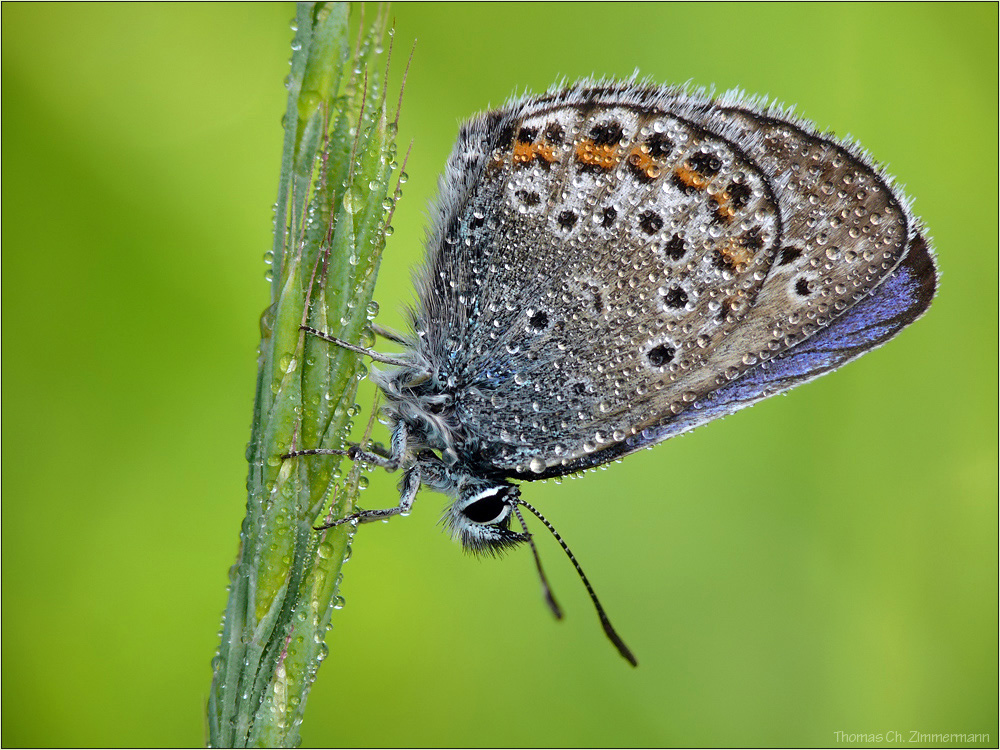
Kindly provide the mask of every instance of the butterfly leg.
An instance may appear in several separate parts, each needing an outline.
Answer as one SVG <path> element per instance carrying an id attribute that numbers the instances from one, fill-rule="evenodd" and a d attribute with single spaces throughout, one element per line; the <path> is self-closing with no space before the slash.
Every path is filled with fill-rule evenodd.
<path id="1" fill-rule="evenodd" d="M 379 520 L 386 520 L 396 515 L 408 515 L 411 509 L 420 485 L 420 473 L 418 464 L 405 472 L 400 483 L 400 501 L 398 506 L 393 508 L 369 510 L 359 510 L 344 517 L 313 528 L 318 531 L 354 522 L 361 523 L 367 523 Z"/>
<path id="2" fill-rule="evenodd" d="M 348 450 L 336 449 L 308 449 L 284 454 L 281 458 L 291 458 L 308 455 L 345 455 L 353 461 L 360 461 L 384 468 L 389 471 L 395 471 L 400 467 L 408 439 L 408 434 L 404 423 L 398 422 L 392 432 L 391 447 L 387 449 L 380 445 L 373 445 L 371 450 L 365 450 L 354 444 Z M 421 484 L 420 464 L 415 464 L 405 471 L 399 486 L 400 496 L 399 506 L 393 508 L 369 510 L 359 510 L 333 522 L 314 527 L 318 531 L 353 522 L 366 523 L 378 520 L 384 520 L 396 515 L 405 515 L 409 513 Z"/>
<path id="3" fill-rule="evenodd" d="M 402 461 L 408 438 L 408 434 L 404 423 L 398 422 L 392 431 L 390 447 L 388 449 L 379 444 L 372 444 L 369 450 L 364 450 L 357 446 L 352 446 L 346 454 L 353 460 L 358 460 L 378 466 L 392 472 L 398 469 Z"/>
<path id="4" fill-rule="evenodd" d="M 385 364 L 403 367 L 410 365 L 408 360 L 398 357 L 394 357 L 390 355 L 385 355 L 371 349 L 353 344 L 314 328 L 306 325 L 301 325 L 300 329 L 317 337 L 334 344 L 342 348 L 368 356 L 373 360 Z"/>
<path id="5" fill-rule="evenodd" d="M 403 423 L 398 423 L 392 432 L 391 445 L 388 449 L 379 444 L 373 444 L 370 450 L 366 450 L 353 443 L 348 449 L 305 449 L 282 454 L 281 459 L 287 459 L 303 456 L 318 455 L 337 455 L 346 456 L 353 461 L 358 461 L 380 467 L 392 472 L 397 470 L 401 463 L 407 440 L 407 432 Z"/>

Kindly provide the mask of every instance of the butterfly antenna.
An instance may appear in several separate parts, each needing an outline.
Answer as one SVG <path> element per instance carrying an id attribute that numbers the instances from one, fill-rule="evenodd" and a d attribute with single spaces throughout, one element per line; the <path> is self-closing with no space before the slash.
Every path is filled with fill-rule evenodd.
<path id="1" fill-rule="evenodd" d="M 513 509 L 523 529 L 526 538 L 532 551 L 541 583 L 545 600 L 547 604 L 557 619 L 562 619 L 563 613 L 555 599 L 546 576 L 543 570 L 541 560 L 531 534 L 516 504 Z"/>
<path id="2" fill-rule="evenodd" d="M 637 659 L 614 629 L 607 615 L 583 570 L 568 546 L 550 522 L 531 505 L 518 497 L 517 503 L 525 507 L 541 521 L 559 543 L 574 566 L 586 589 L 595 607 L 605 633 L 622 656 L 633 666 L 638 666 Z M 541 565 L 536 551 L 535 554 L 536 562 L 541 573 Z M 516 513 L 523 526 L 524 522 L 519 513 Z M 547 584 L 542 574 L 543 583 L 547 589 Z M 531 548 L 534 552 L 534 544 Z"/>

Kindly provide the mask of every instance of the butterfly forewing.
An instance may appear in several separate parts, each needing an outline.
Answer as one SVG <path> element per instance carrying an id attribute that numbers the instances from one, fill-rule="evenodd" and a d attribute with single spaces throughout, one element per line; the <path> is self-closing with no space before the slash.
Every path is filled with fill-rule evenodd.
<path id="1" fill-rule="evenodd" d="M 867 297 L 898 263 L 913 231 L 904 207 L 868 160 L 800 125 L 731 98 L 716 104 L 673 89 L 578 88 L 539 99 L 520 101 L 471 122 L 460 137 L 451 161 L 477 176 L 463 185 L 461 199 L 444 201 L 455 214 L 440 217 L 431 245 L 416 322 L 425 356 L 451 385 L 457 423 L 464 426 L 460 451 L 468 464 L 511 476 L 551 476 L 601 462 L 677 432 L 668 427 L 705 422 L 687 413 L 749 371 L 793 348 Z M 745 404 L 734 396 L 729 411 Z"/>

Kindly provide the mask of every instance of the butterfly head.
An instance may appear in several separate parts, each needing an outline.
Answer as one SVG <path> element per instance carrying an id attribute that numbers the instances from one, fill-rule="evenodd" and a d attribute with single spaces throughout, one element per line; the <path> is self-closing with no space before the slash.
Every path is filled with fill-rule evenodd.
<path id="1" fill-rule="evenodd" d="M 508 483 L 466 476 L 458 487 L 458 498 L 448 508 L 443 519 L 452 536 L 462 544 L 465 550 L 474 554 L 497 555 L 527 540 L 525 534 L 512 531 L 510 527 L 514 509 L 519 501 L 519 487 Z"/>

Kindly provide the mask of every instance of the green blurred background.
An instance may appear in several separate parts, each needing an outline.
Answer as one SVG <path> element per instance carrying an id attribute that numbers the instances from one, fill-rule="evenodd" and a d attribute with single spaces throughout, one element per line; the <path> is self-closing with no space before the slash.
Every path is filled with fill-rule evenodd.
<path id="1" fill-rule="evenodd" d="M 844 734 L 910 732 L 997 734 L 997 5 L 399 4 L 390 9 L 396 25 L 395 89 L 412 39 L 418 39 L 403 106 L 401 140 L 415 142 L 378 289 L 382 324 L 398 327 L 410 295 L 409 268 L 421 259 L 425 211 L 461 119 L 518 91 L 542 91 L 559 76 L 646 74 L 659 81 L 734 87 L 779 98 L 824 128 L 857 137 L 905 186 L 934 238 L 943 272 L 941 291 L 928 316 L 887 346 L 834 375 L 581 479 L 524 488 L 570 543 L 642 666 L 632 671 L 608 644 L 572 568 L 552 539 L 540 538 L 541 552 L 567 618 L 556 624 L 543 606 L 527 549 L 498 562 L 469 559 L 436 526 L 444 497 L 424 492 L 411 517 L 359 531 L 328 642 L 331 651 L 313 691 L 303 735 L 306 745 L 388 746 L 623 745 L 837 745 Z M 200 745 L 213 655 L 241 518 L 260 314 L 269 295 L 264 274 L 279 167 L 292 5 L 2 4 L 3 23 L 3 745 Z M 377 472 L 363 500 L 369 508 L 396 504 L 394 478 Z"/>

